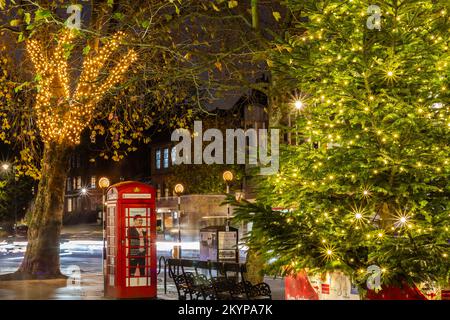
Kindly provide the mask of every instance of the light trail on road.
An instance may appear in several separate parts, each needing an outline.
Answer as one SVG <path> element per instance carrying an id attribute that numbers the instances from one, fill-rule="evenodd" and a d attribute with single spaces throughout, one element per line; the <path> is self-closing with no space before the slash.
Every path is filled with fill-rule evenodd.
<path id="1" fill-rule="evenodd" d="M 60 247 L 61 253 L 65 253 L 69 252 L 76 253 L 83 253 L 99 251 L 103 250 L 103 241 L 99 240 L 71 240 L 67 241 L 61 241 Z M 9 243 L 6 241 L 2 241 L 0 244 L 0 253 L 24 253 L 26 249 L 27 243 L 26 241 L 14 241 Z M 180 244 L 177 242 L 166 242 L 160 241 L 156 242 L 157 250 L 162 252 L 171 251 L 174 246 Z M 189 250 L 197 251 L 201 248 L 199 242 L 181 242 L 182 249 Z"/>

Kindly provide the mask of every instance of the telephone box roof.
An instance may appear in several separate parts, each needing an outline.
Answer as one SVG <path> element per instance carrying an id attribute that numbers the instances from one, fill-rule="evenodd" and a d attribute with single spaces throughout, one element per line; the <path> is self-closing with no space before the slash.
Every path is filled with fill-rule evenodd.
<path id="1" fill-rule="evenodd" d="M 155 193 L 155 189 L 153 186 L 139 182 L 133 181 L 126 181 L 118 183 L 117 183 L 109 187 L 107 192 L 108 196 L 108 200 L 110 197 L 110 195 L 116 194 L 121 198 L 122 193 L 123 194 L 150 194 Z M 154 196 L 150 197 L 153 198 Z"/>

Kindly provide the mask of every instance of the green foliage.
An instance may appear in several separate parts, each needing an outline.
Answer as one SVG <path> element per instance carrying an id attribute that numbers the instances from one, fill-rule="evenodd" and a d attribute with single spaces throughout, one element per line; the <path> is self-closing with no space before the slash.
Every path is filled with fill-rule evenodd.
<path id="1" fill-rule="evenodd" d="M 129 1 L 109 0 L 93 5 L 83 3 L 84 10 L 91 10 L 90 21 L 83 20 L 83 27 L 73 47 L 66 48 L 65 55 L 69 56 L 69 65 L 73 67 L 70 77 L 75 79 L 84 58 L 99 51 L 115 31 L 123 31 L 127 33 L 126 47 L 135 49 L 140 57 L 120 87 L 108 94 L 97 107 L 92 121 L 86 130 L 98 151 L 97 157 L 119 161 L 143 143 L 150 143 L 151 133 L 167 129 L 186 127 L 191 123 L 194 116 L 222 97 L 224 92 L 231 92 L 252 86 L 256 70 L 261 70 L 258 61 L 264 60 L 266 40 L 258 36 L 258 42 L 251 24 L 250 2 L 228 1 L 151 1 L 140 7 Z M 23 149 L 18 167 L 21 172 L 38 178 L 42 148 L 39 131 L 35 126 L 33 106 L 35 90 L 30 90 L 35 84 L 30 77 L 32 73 L 29 57 L 25 55 L 16 68 L 16 61 L 10 63 L 9 68 L 13 74 L 9 79 L 15 82 L 16 99 L 21 108 L 13 106 L 2 108 L 0 113 L 5 113 L 9 126 L 1 127 L 0 134 L 10 141 L 17 141 L 17 149 Z M 68 16 L 61 12 L 61 7 L 67 7 L 58 0 L 24 6 L 10 1 L 4 13 L 8 16 L 8 31 L 3 34 L 9 46 L 3 55 L 12 57 L 18 46 L 21 51 L 30 37 L 43 42 L 46 48 L 55 39 Z M 39 83 L 45 75 L 37 74 L 34 80 Z M 9 27 L 10 20 L 16 20 L 14 28 Z M 264 3 L 258 3 L 258 10 L 263 10 Z M 258 89 L 265 90 L 264 84 L 258 83 Z M 256 60 L 250 52 L 259 52 Z M 107 74 L 102 72 L 99 80 L 106 78 Z M 15 43 L 10 37 L 15 37 L 19 44 Z M 10 33 L 9 29 L 14 29 L 15 33 Z M 37 91 L 42 89 L 36 84 Z M 76 81 L 71 79 L 73 87 Z"/>
<path id="2" fill-rule="evenodd" d="M 169 185 L 174 185 L 181 182 L 185 187 L 185 192 L 188 194 L 224 194 L 226 191 L 226 186 L 222 177 L 223 172 L 230 169 L 234 175 L 234 179 L 230 190 L 240 190 L 243 177 L 243 168 L 237 165 L 223 165 L 215 164 L 209 165 L 205 164 L 197 165 L 193 164 L 189 165 L 184 164 L 182 165 L 173 166 L 171 175 L 167 179 Z"/>
<path id="3" fill-rule="evenodd" d="M 295 88 L 304 105 L 296 120 L 301 142 L 298 146 L 287 146 L 281 150 L 280 173 L 262 180 L 259 190 L 259 198 L 256 204 L 244 203 L 237 204 L 238 219 L 253 223 L 253 232 L 248 240 L 250 245 L 263 254 L 272 272 L 294 273 L 306 268 L 312 272 L 324 272 L 328 270 L 343 270 L 363 285 L 367 277 L 367 266 L 377 265 L 384 269 L 381 283 L 393 283 L 401 278 L 411 282 L 436 281 L 447 284 L 450 276 L 450 247 L 449 243 L 450 197 L 450 126 L 448 82 L 450 60 L 448 48 L 449 19 L 445 1 L 377 1 L 382 11 L 381 30 L 369 30 L 366 26 L 368 1 L 307 1 L 293 0 L 287 2 L 293 14 L 309 18 L 297 20 L 296 29 L 277 41 L 271 58 L 274 74 L 290 95 L 289 88 Z M 283 207 L 284 211 L 273 211 L 273 207 Z"/>
<path id="4" fill-rule="evenodd" d="M 245 176 L 245 167 L 241 165 L 213 164 L 193 164 L 189 165 L 183 164 L 173 166 L 170 177 L 168 179 L 169 184 L 173 186 L 178 183 L 182 183 L 186 189 L 186 193 L 195 194 L 221 194 L 225 193 L 226 187 L 222 176 L 224 171 L 231 170 L 235 176 L 231 186 L 231 190 L 241 190 L 244 176 Z M 203 133 L 209 129 L 220 129 L 224 138 L 226 134 L 226 129 L 235 128 L 239 128 L 241 119 L 240 114 L 231 110 L 226 112 L 199 117 L 194 120 L 202 120 Z M 190 123 L 183 123 L 182 127 L 188 128 L 193 133 L 193 121 Z M 209 142 L 203 142 L 203 152 Z"/>
<path id="5" fill-rule="evenodd" d="M 13 222 L 17 217 L 17 222 L 24 217 L 27 209 L 29 209 L 31 201 L 33 196 L 31 190 L 32 190 L 33 180 L 28 177 L 15 178 L 10 171 L 8 174 L 2 173 L 0 176 L 0 221 L 4 221 Z"/>
<path id="6" fill-rule="evenodd" d="M 0 181 L 0 217 L 2 216 L 2 212 L 5 212 L 6 210 L 5 201 L 7 197 L 6 196 L 5 188 L 6 184 L 6 181 Z"/>

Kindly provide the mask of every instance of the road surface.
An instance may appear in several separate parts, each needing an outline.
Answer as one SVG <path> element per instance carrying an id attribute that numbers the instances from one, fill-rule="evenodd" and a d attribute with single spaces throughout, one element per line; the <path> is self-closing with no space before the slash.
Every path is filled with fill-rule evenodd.
<path id="1" fill-rule="evenodd" d="M 65 280 L 57 280 L 51 285 L 37 281 L 27 282 L 19 282 L 15 281 L 10 283 L 4 282 L 0 284 L 0 299 L 103 299 L 102 252 L 103 247 L 102 232 L 98 225 L 81 225 L 63 229 L 61 239 L 61 272 L 69 276 L 79 273 L 79 277 L 75 276 L 71 284 Z M 23 258 L 27 243 L 25 238 L 14 238 L 0 239 L 0 274 L 12 273 L 18 268 Z M 182 242 L 183 257 L 190 258 L 198 258 L 199 248 L 199 242 Z M 275 299 L 283 299 L 284 288 L 282 279 L 274 279 L 268 278 L 264 281 L 270 283 Z M 168 294 L 164 295 L 162 271 L 158 278 L 158 296 L 169 299 L 176 298 L 176 292 L 172 282 L 168 283 Z M 170 257 L 174 242 L 157 241 L 157 257 L 163 256 Z"/>

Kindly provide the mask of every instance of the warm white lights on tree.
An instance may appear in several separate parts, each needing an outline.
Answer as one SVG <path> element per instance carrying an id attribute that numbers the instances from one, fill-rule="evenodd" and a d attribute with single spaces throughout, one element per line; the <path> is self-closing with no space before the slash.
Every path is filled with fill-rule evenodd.
<path id="1" fill-rule="evenodd" d="M 109 76 L 101 84 L 99 77 L 101 71 L 106 68 L 106 64 L 113 53 L 118 50 L 120 44 L 126 35 L 122 32 L 116 33 L 109 42 L 102 47 L 97 55 L 88 57 L 84 60 L 82 72 L 75 91 L 71 91 L 70 69 L 68 63 L 67 48 L 75 38 L 75 32 L 69 29 L 65 29 L 59 38 L 53 53 L 45 51 L 41 42 L 36 40 L 30 40 L 27 45 L 28 52 L 38 75 L 39 88 L 36 98 L 35 108 L 37 116 L 37 124 L 42 138 L 45 143 L 55 142 L 61 144 L 78 144 L 80 140 L 80 134 L 86 126 L 92 119 L 96 105 L 110 88 L 119 83 L 130 66 L 138 58 L 135 50 L 129 50 L 109 72 Z"/>

